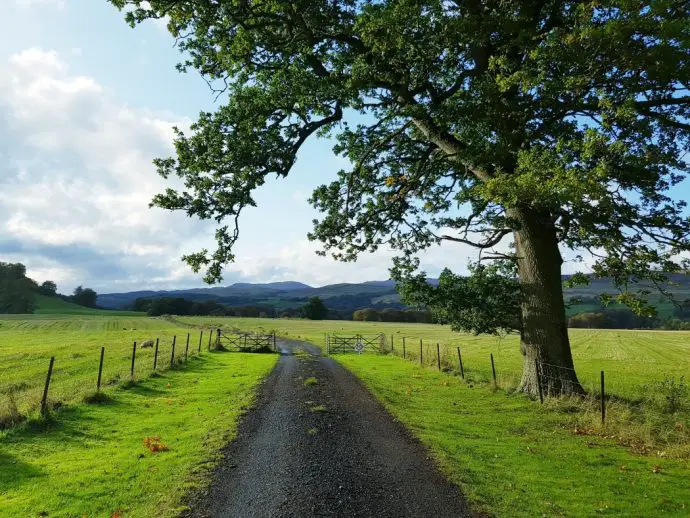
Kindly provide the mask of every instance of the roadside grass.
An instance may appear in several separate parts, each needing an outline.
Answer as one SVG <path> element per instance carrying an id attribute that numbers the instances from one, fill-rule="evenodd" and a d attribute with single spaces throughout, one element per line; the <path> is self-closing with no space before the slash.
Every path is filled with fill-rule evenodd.
<path id="1" fill-rule="evenodd" d="M 638 455 L 611 439 L 600 436 L 573 433 L 569 402 L 555 400 L 543 406 L 519 394 L 494 391 L 488 383 L 462 380 L 391 356 L 361 355 L 338 355 L 337 360 L 361 379 L 389 411 L 406 425 L 430 450 L 440 466 L 452 480 L 459 484 L 474 505 L 497 516 L 594 516 L 603 515 L 632 516 L 690 516 L 690 465 L 689 461 Z"/>
<path id="2" fill-rule="evenodd" d="M 252 403 L 257 385 L 276 363 L 277 356 L 214 352 L 190 359 L 183 369 L 166 372 L 135 384 L 128 389 L 116 388 L 108 390 L 106 400 L 90 404 L 70 405 L 59 410 L 53 419 L 45 421 L 33 419 L 0 434 L 0 516 L 87 516 L 158 517 L 175 516 L 184 508 L 184 496 L 207 483 L 210 469 L 219 458 L 219 449 L 234 437 L 239 415 Z"/>
<path id="3" fill-rule="evenodd" d="M 187 333 L 192 333 L 189 355 L 195 354 L 198 350 L 199 331 L 179 326 L 164 320 L 138 316 L 128 317 L 65 314 L 67 315 L 23 315 L 19 318 L 0 317 L 0 429 L 28 416 L 36 411 L 41 397 L 50 357 L 55 356 L 55 364 L 49 393 L 51 405 L 62 405 L 80 401 L 96 388 L 101 346 L 105 346 L 105 352 L 102 385 L 107 388 L 130 381 L 131 358 L 133 342 L 140 344 L 145 340 L 159 338 L 158 368 L 163 369 L 170 365 L 173 335 L 177 336 L 174 364 L 184 357 Z M 152 372 L 154 348 L 142 349 L 138 346 L 135 361 L 135 380 L 146 377 Z M 201 351 L 206 351 L 205 340 Z"/>
<path id="4" fill-rule="evenodd" d="M 304 386 L 311 386 L 319 384 L 317 378 L 313 377 L 308 377 L 303 381 Z"/>

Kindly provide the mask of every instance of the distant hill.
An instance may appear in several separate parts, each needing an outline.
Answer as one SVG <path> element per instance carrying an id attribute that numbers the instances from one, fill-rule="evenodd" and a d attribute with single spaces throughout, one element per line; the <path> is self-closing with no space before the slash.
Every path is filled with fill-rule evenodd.
<path id="1" fill-rule="evenodd" d="M 374 304 L 373 300 L 385 296 L 397 296 L 394 281 L 374 281 L 357 284 L 343 283 L 314 288 L 301 282 L 237 283 L 230 286 L 181 290 L 159 291 L 141 291 L 122 293 L 100 294 L 96 302 L 101 307 L 119 309 L 126 307 L 139 298 L 180 297 L 190 300 L 211 300 L 230 305 L 248 305 L 259 304 L 280 307 L 298 307 L 311 297 L 318 296 L 325 300 L 350 298 L 354 304 L 356 298 L 358 307 Z M 337 301 L 332 301 L 329 307 L 338 306 Z M 402 306 L 397 298 L 397 302 L 393 301 L 393 305 Z"/>
<path id="2" fill-rule="evenodd" d="M 130 305 L 138 298 L 180 297 L 190 300 L 213 300 L 219 303 L 231 306 L 262 305 L 282 309 L 300 306 L 311 297 L 317 296 L 323 299 L 329 308 L 348 311 L 365 307 L 385 307 L 400 308 L 404 307 L 396 290 L 394 281 L 369 281 L 361 283 L 342 283 L 318 287 L 313 287 L 300 282 L 246 283 L 236 283 L 229 286 L 165 291 L 139 291 L 124 293 L 100 294 L 96 303 L 101 307 L 112 309 L 122 309 Z M 589 286 L 565 289 L 565 298 L 579 297 L 592 299 L 603 293 L 617 293 L 610 279 L 592 279 Z M 690 276 L 673 274 L 669 278 L 678 285 L 668 289 L 680 300 L 690 299 Z M 668 303 L 662 302 L 652 286 L 642 284 L 638 287 L 649 288 L 652 292 L 649 299 L 654 303 L 658 303 L 665 308 L 664 313 L 668 310 Z M 594 309 L 591 299 L 584 305 L 571 308 L 570 314 Z M 428 279 L 429 283 L 436 284 L 437 279 Z M 563 281 L 567 280 L 570 276 L 563 276 Z"/>

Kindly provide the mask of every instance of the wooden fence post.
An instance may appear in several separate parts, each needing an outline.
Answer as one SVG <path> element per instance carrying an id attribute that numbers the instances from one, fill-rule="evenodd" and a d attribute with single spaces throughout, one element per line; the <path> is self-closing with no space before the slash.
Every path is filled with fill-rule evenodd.
<path id="1" fill-rule="evenodd" d="M 497 384 L 495 367 L 493 354 L 491 353 L 490 352 L 492 371 L 494 388 L 497 388 Z"/>
<path id="2" fill-rule="evenodd" d="M 391 353 L 395 354 L 394 345 L 394 337 L 391 333 Z"/>
<path id="3" fill-rule="evenodd" d="M 188 357 L 189 344 L 190 340 L 190 333 L 188 333 L 187 336 L 185 352 L 185 361 L 187 361 Z"/>
<path id="4" fill-rule="evenodd" d="M 403 336 L 402 341 L 403 355 L 403 359 L 406 359 L 406 338 L 404 337 Z"/>
<path id="5" fill-rule="evenodd" d="M 134 379 L 135 369 L 136 346 L 136 342 L 134 342 L 132 351 L 131 368 L 131 378 Z"/>
<path id="6" fill-rule="evenodd" d="M 213 330 L 211 330 L 209 336 L 208 345 L 208 349 L 210 352 L 211 348 L 212 338 L 213 334 Z"/>
<path id="7" fill-rule="evenodd" d="M 220 350 L 221 346 L 221 339 L 222 333 L 221 329 L 217 329 L 215 344 L 215 348 L 216 350 Z"/>
<path id="8" fill-rule="evenodd" d="M 276 333 L 274 330 L 273 335 L 273 347 L 275 352 L 277 352 L 277 346 Z"/>
<path id="9" fill-rule="evenodd" d="M 203 335 L 203 329 L 200 333 L 200 335 L 198 347 L 198 351 L 200 354 L 201 350 Z"/>
<path id="10" fill-rule="evenodd" d="M 330 336 L 328 333 L 326 336 L 327 354 L 328 355 L 330 355 Z"/>
<path id="11" fill-rule="evenodd" d="M 438 342 L 437 343 L 437 366 L 439 371 L 441 370 L 440 353 L 440 346 Z"/>
<path id="12" fill-rule="evenodd" d="M 605 416 L 606 412 L 605 399 L 605 381 L 604 372 L 602 369 L 601 374 L 601 415 L 602 425 L 605 425 Z"/>
<path id="13" fill-rule="evenodd" d="M 420 365 L 423 365 L 423 339 L 420 339 Z"/>
<path id="14" fill-rule="evenodd" d="M 104 352 L 105 348 L 103 347 L 102 346 L 101 350 L 99 366 L 97 384 L 97 392 L 101 391 L 100 390 L 102 375 L 102 371 L 104 359 Z"/>
<path id="15" fill-rule="evenodd" d="M 462 379 L 464 379 L 464 369 L 462 360 L 460 347 L 457 347 L 458 358 L 459 362 L 459 367 Z"/>
<path id="16" fill-rule="evenodd" d="M 170 362 L 170 366 L 171 370 L 174 366 L 175 352 L 176 338 L 176 334 L 173 338 L 172 345 L 171 358 Z"/>
<path id="17" fill-rule="evenodd" d="M 153 370 L 155 371 L 157 367 L 157 361 L 159 346 L 159 337 L 158 339 L 157 337 L 155 346 L 154 359 Z"/>
<path id="18" fill-rule="evenodd" d="M 55 357 L 51 357 L 48 371 L 45 384 L 44 389 L 43 395 L 41 403 L 41 415 L 45 416 L 47 409 L 47 399 L 49 387 L 52 375 Z"/>
<path id="19" fill-rule="evenodd" d="M 538 362 L 536 358 L 535 360 L 535 370 L 537 379 L 538 391 L 540 402 L 542 405 L 543 403 L 543 398 L 542 385 L 540 372 Z"/>

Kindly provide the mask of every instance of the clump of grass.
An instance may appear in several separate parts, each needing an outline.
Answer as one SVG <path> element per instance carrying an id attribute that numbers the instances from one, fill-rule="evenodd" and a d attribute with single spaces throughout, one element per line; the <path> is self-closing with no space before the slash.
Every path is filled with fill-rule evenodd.
<path id="1" fill-rule="evenodd" d="M 643 400 L 648 404 L 655 407 L 665 414 L 676 414 L 690 410 L 690 392 L 683 376 L 677 381 L 674 377 L 665 376 L 664 380 L 652 382 L 641 386 L 641 392 L 643 396 Z"/>
<path id="2" fill-rule="evenodd" d="M 667 378 L 661 381 L 640 385 L 637 399 L 625 399 L 617 397 L 609 397 L 606 401 L 606 418 L 603 424 L 601 420 L 600 399 L 596 393 L 584 398 L 572 397 L 546 398 L 544 407 L 567 416 L 565 422 L 577 435 L 598 435 L 628 447 L 637 454 L 650 455 L 672 458 L 690 458 L 690 402 L 687 389 L 682 378 L 678 381 Z"/>
<path id="3" fill-rule="evenodd" d="M 137 380 L 135 379 L 129 379 L 119 384 L 121 389 L 125 389 L 125 390 L 136 386 L 137 384 Z"/>
<path id="4" fill-rule="evenodd" d="M 317 378 L 313 377 L 308 377 L 310 378 L 305 379 L 303 383 L 305 387 L 306 386 L 311 386 L 319 384 Z"/>
<path id="5" fill-rule="evenodd" d="M 87 404 L 101 404 L 111 402 L 114 400 L 109 396 L 103 392 L 99 391 L 96 391 L 85 394 L 83 398 L 83 402 Z"/>
<path id="6" fill-rule="evenodd" d="M 0 430 L 9 428 L 18 425 L 26 419 L 26 416 L 20 412 L 16 401 L 15 390 L 9 390 L 6 395 L 7 396 L 0 401 Z"/>
<path id="7" fill-rule="evenodd" d="M 327 411 L 327 409 L 325 405 L 317 405 L 310 407 L 310 411 L 313 413 L 322 413 Z"/>
<path id="8" fill-rule="evenodd" d="M 307 430 L 307 434 L 311 436 L 318 434 L 318 429 L 316 428 L 311 428 Z"/>

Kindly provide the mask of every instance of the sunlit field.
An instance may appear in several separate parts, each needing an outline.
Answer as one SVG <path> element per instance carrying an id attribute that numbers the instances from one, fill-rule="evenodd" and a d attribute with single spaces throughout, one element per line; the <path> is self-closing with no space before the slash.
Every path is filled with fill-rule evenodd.
<path id="1" fill-rule="evenodd" d="M 187 334 L 191 333 L 188 355 L 197 354 L 200 330 L 183 327 L 165 320 L 136 316 L 132 317 L 89 315 L 36 315 L 16 317 L 0 317 L 0 414 L 6 409 L 10 397 L 20 413 L 29 413 L 37 408 L 43 390 L 50 357 L 56 357 L 50 387 L 49 398 L 52 404 L 64 404 L 79 400 L 96 389 L 101 347 L 105 347 L 102 384 L 105 389 L 130 380 L 133 343 L 138 343 L 135 359 L 135 380 L 147 377 L 153 369 L 154 348 L 143 349 L 139 347 L 144 340 L 159 340 L 158 368 L 163 369 L 171 363 L 173 337 L 176 336 L 175 362 L 185 356 Z M 205 341 L 202 350 L 208 347 Z M 206 330 L 204 339 L 210 334 Z"/>
<path id="2" fill-rule="evenodd" d="M 490 354 L 494 355 L 498 379 L 504 387 L 516 386 L 521 372 L 522 358 L 519 352 L 519 339 L 516 334 L 499 337 L 484 335 L 476 336 L 453 332 L 448 326 L 379 322 L 324 321 L 204 317 L 178 317 L 178 322 L 196 326 L 229 329 L 236 328 L 246 331 L 275 331 L 278 335 L 306 340 L 320 346 L 325 350 L 326 334 L 337 334 L 343 336 L 384 334 L 385 346 L 401 356 L 405 338 L 405 355 L 418 360 L 420 338 L 423 344 L 422 353 L 424 364 L 436 365 L 436 344 L 439 343 L 442 365 L 457 366 L 457 347 L 461 348 L 464 365 L 467 371 L 486 377 L 491 375 Z M 599 388 L 600 371 L 605 370 L 607 390 L 621 396 L 634 396 L 644 384 L 662 379 L 666 376 L 677 378 L 690 375 L 690 332 L 674 331 L 602 330 L 570 329 L 570 336 L 575 366 L 581 381 L 589 389 Z"/>

